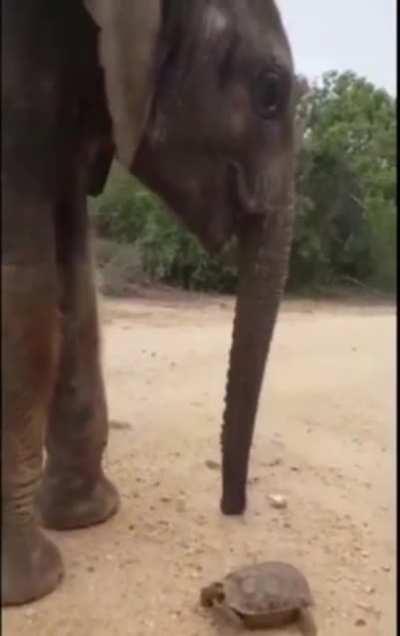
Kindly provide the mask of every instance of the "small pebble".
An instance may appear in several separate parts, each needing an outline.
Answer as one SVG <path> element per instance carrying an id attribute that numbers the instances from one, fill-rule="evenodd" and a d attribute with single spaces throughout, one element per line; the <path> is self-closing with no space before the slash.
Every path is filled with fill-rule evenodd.
<path id="1" fill-rule="evenodd" d="M 367 612 L 371 612 L 373 609 L 371 605 L 366 603 L 361 602 L 357 602 L 356 605 L 361 609 Z"/>
<path id="2" fill-rule="evenodd" d="M 109 425 L 110 429 L 121 430 L 128 430 L 132 428 L 131 424 L 127 422 L 115 420 L 110 420 Z"/>
<path id="3" fill-rule="evenodd" d="M 367 623 L 366 623 L 365 619 L 361 618 L 360 618 L 355 621 L 355 626 L 362 627 L 366 626 Z"/>
<path id="4" fill-rule="evenodd" d="M 217 462 L 212 460 L 206 460 L 205 464 L 207 468 L 208 468 L 211 470 L 219 470 L 221 466 L 220 463 Z"/>
<path id="5" fill-rule="evenodd" d="M 287 507 L 287 502 L 286 498 L 282 495 L 278 494 L 274 494 L 269 496 L 269 499 L 272 507 L 278 509 L 283 509 Z"/>
<path id="6" fill-rule="evenodd" d="M 176 511 L 181 513 L 186 511 L 186 504 L 185 500 L 181 499 L 178 499 L 176 507 Z"/>
<path id="7" fill-rule="evenodd" d="M 190 573 L 189 576 L 192 579 L 198 579 L 200 577 L 200 573 L 198 572 L 194 571 Z"/>
<path id="8" fill-rule="evenodd" d="M 283 462 L 282 458 L 278 457 L 269 462 L 268 465 L 269 467 L 278 466 L 283 464 Z"/>

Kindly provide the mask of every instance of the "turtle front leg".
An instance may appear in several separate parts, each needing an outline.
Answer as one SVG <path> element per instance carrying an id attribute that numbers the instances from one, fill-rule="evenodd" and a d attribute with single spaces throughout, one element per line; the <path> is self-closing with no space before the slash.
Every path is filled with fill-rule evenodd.
<path id="1" fill-rule="evenodd" d="M 318 631 L 317 626 L 311 609 L 308 608 L 304 608 L 299 611 L 297 623 L 300 630 L 303 636 L 318 636 Z"/>

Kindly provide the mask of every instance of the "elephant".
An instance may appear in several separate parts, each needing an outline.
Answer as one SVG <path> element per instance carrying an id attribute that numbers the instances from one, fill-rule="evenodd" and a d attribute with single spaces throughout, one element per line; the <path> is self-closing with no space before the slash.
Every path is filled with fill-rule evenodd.
<path id="1" fill-rule="evenodd" d="M 60 4 L 50 0 L 2 0 L 2 372 L 2 605 L 20 605 L 45 596 L 57 587 L 65 572 L 60 552 L 41 527 L 60 530 L 89 527 L 109 518 L 119 510 L 119 493 L 103 471 L 102 460 L 108 437 L 108 415 L 101 365 L 96 292 L 93 280 L 87 198 L 101 193 L 114 158 L 164 200 L 167 207 L 200 241 L 211 254 L 219 253 L 232 238 L 237 240 L 239 278 L 222 427 L 222 514 L 242 515 L 246 508 L 246 485 L 250 453 L 261 386 L 279 307 L 288 274 L 294 215 L 294 65 L 291 49 L 279 12 L 273 0 L 72 0 Z"/>

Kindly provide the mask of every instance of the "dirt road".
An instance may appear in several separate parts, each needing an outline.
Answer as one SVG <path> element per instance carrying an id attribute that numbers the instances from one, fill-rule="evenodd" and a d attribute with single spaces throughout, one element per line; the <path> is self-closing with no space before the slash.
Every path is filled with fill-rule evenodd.
<path id="1" fill-rule="evenodd" d="M 287 302 L 281 312 L 260 407 L 251 468 L 248 512 L 243 519 L 226 519 L 219 514 L 219 433 L 233 306 L 230 300 L 166 295 L 153 299 L 139 299 L 127 302 L 102 302 L 105 373 L 112 425 L 105 466 L 120 490 L 123 504 L 119 514 L 105 525 L 70 533 L 51 533 L 63 551 L 67 577 L 57 592 L 32 606 L 3 611 L 3 636 L 230 636 L 239 633 L 236 627 L 222 624 L 197 604 L 200 587 L 236 566 L 266 559 L 284 559 L 305 570 L 317 602 L 315 613 L 321 636 L 391 636 L 395 634 L 395 453 L 395 310 L 388 306 Z M 267 497 L 276 492 L 288 498 L 285 511 L 271 508 Z M 295 628 L 269 634 L 296 634 Z"/>

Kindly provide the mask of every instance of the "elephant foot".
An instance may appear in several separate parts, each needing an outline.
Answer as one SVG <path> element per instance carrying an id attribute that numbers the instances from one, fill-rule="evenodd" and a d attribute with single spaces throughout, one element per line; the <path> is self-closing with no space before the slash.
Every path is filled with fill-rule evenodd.
<path id="1" fill-rule="evenodd" d="M 33 526 L 21 533 L 20 529 L 3 530 L 2 543 L 2 588 L 1 592 L 2 606 L 21 605 L 42 598 L 54 590 L 63 579 L 64 569 L 60 553 L 58 549 L 40 530 Z"/>
<path id="2" fill-rule="evenodd" d="M 102 474 L 95 483 L 90 485 L 79 483 L 74 487 L 65 477 L 61 479 L 45 473 L 38 496 L 37 503 L 41 522 L 47 528 L 57 530 L 66 530 L 82 528 L 101 523 L 105 521 L 116 513 L 120 504 L 120 499 L 117 491 L 113 484 Z"/>

